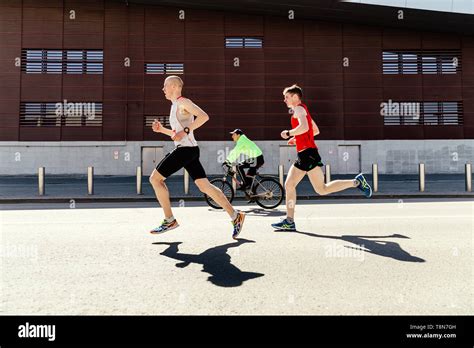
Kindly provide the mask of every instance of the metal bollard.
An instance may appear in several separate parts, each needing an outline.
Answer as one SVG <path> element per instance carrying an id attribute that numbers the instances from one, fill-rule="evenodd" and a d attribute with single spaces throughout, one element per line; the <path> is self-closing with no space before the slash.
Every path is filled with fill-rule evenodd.
<path id="1" fill-rule="evenodd" d="M 235 174 L 232 176 L 236 179 L 237 179 L 237 173 L 236 175 L 237 169 L 236 171 L 236 166 L 232 166 L 232 170 Z M 232 180 L 232 187 L 235 193 L 236 189 L 236 185 L 237 185 L 236 181 L 237 180 Z"/>
<path id="2" fill-rule="evenodd" d="M 89 195 L 93 195 L 94 193 L 94 167 L 88 167 L 88 193 Z"/>
<path id="3" fill-rule="evenodd" d="M 373 192 L 378 192 L 378 166 L 377 164 L 373 164 L 372 167 L 373 186 Z"/>
<path id="4" fill-rule="evenodd" d="M 189 173 L 184 168 L 184 192 L 186 195 L 189 194 Z"/>
<path id="5" fill-rule="evenodd" d="M 142 195 L 142 167 L 140 166 L 139 165 L 136 169 L 136 187 L 137 195 Z"/>
<path id="6" fill-rule="evenodd" d="M 330 182 L 331 180 L 331 171 L 330 166 L 331 165 L 327 164 L 325 166 L 325 182 L 326 184 Z"/>
<path id="7" fill-rule="evenodd" d="M 45 167 L 39 167 L 38 172 L 38 192 L 40 196 L 43 196 L 45 193 Z"/>
<path id="8" fill-rule="evenodd" d="M 466 173 L 465 172 L 466 190 L 467 192 L 471 192 L 472 190 L 472 166 L 470 163 L 466 163 L 465 167 Z"/>
<path id="9" fill-rule="evenodd" d="M 419 166 L 419 188 L 420 192 L 424 192 L 425 190 L 425 167 L 424 163 L 420 163 Z"/>
<path id="10" fill-rule="evenodd" d="M 281 185 L 284 186 L 284 165 L 279 165 L 279 180 Z"/>

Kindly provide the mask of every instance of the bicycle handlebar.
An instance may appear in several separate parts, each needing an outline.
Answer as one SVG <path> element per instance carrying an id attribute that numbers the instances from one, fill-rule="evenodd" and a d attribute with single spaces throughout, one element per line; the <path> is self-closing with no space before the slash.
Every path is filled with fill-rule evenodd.
<path id="1" fill-rule="evenodd" d="M 223 170 L 224 168 L 224 172 L 227 176 L 228 174 L 232 176 L 237 173 L 235 171 L 234 173 L 232 166 L 225 162 L 222 165 Z"/>

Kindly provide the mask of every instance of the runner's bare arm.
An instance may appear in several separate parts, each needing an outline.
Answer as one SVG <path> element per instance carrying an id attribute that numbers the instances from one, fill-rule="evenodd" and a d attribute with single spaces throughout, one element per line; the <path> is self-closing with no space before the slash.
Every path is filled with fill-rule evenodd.
<path id="1" fill-rule="evenodd" d="M 302 134 L 308 131 L 309 130 L 309 126 L 306 117 L 306 112 L 303 107 L 299 106 L 296 106 L 294 110 L 294 118 L 295 116 L 298 120 L 299 124 L 296 128 L 290 130 L 290 136 L 293 136 Z"/>
<path id="2" fill-rule="evenodd" d="M 314 120 L 312 120 L 313 132 L 313 136 L 315 136 L 319 134 L 320 134 L 320 133 L 319 129 Z"/>
<path id="3" fill-rule="evenodd" d="M 192 131 L 200 127 L 206 122 L 209 120 L 209 115 L 203 110 L 189 99 L 185 98 L 180 101 L 181 105 L 183 105 L 186 111 L 187 111 L 191 114 L 191 118 L 193 114 L 196 118 L 193 123 L 188 127 Z"/>
<path id="4" fill-rule="evenodd" d="M 319 129 L 314 120 L 312 120 L 313 132 L 313 136 L 320 134 L 320 133 Z M 294 136 L 290 138 L 287 143 L 289 145 L 296 145 L 296 140 Z"/>
<path id="5" fill-rule="evenodd" d="M 152 125 L 152 128 L 154 132 L 161 133 L 165 134 L 171 137 L 172 136 L 174 135 L 174 131 L 165 127 L 156 119 L 155 119 Z"/>

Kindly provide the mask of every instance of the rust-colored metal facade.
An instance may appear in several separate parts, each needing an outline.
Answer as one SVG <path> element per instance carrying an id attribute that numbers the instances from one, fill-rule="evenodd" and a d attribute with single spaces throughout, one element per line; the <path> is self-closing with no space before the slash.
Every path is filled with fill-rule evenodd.
<path id="1" fill-rule="evenodd" d="M 167 115 L 170 107 L 161 90 L 165 75 L 146 75 L 143 68 L 146 62 L 184 63 L 185 96 L 192 99 L 210 114 L 211 120 L 199 130 L 198 140 L 228 140 L 228 131 L 238 127 L 244 129 L 255 140 L 279 139 L 280 131 L 289 126 L 289 116 L 282 99 L 282 88 L 295 83 L 301 84 L 305 93 L 304 98 L 321 130 L 320 139 L 357 140 L 404 139 L 474 139 L 474 37 L 455 34 L 412 31 L 333 22 L 326 22 L 224 12 L 185 9 L 185 19 L 179 19 L 181 8 L 131 4 L 116 1 L 22 0 L 0 0 L 0 141 L 136 141 L 165 139 L 144 126 L 144 115 Z M 25 48 L 32 49 L 104 49 L 104 75 L 26 74 L 15 62 Z M 103 102 L 103 127 L 20 127 L 20 102 L 59 102 L 65 99 L 78 102 Z M 414 101 L 462 101 L 464 124 L 445 126 L 384 126 L 379 104 L 387 99 Z M 382 75 L 382 50 L 430 50 L 441 49 L 462 50 L 462 73 L 450 75 Z M 225 36 L 257 36 L 263 38 L 263 49 L 224 48 Z M 234 58 L 239 58 L 239 67 L 234 66 Z M 70 19 L 71 10 L 75 11 L 75 19 Z M 130 66 L 126 66 L 125 58 L 130 58 Z M 344 58 L 348 58 L 348 66 L 343 65 Z"/>

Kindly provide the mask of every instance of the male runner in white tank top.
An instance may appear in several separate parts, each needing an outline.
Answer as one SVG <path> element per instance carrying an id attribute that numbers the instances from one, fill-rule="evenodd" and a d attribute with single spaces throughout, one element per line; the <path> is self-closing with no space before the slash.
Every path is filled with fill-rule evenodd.
<path id="1" fill-rule="evenodd" d="M 225 196 L 219 189 L 210 183 L 199 160 L 199 148 L 193 132 L 209 120 L 209 115 L 190 100 L 182 96 L 183 80 L 177 76 L 170 76 L 165 79 L 163 90 L 166 98 L 172 102 L 169 121 L 172 129 L 165 128 L 159 121 L 155 120 L 152 127 L 154 132 L 166 134 L 174 141 L 176 148 L 166 155 L 149 177 L 157 198 L 164 211 L 165 218 L 160 226 L 149 232 L 153 234 L 161 234 L 179 226 L 172 212 L 168 189 L 164 181 L 169 176 L 184 167 L 194 181 L 197 187 L 221 206 L 231 217 L 233 225 L 233 238 L 236 239 L 240 232 L 245 218 L 245 214 L 234 209 Z"/>

